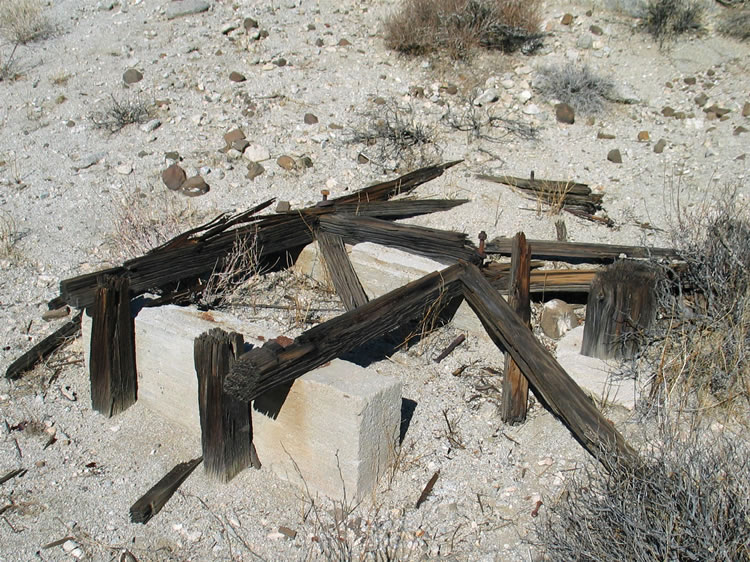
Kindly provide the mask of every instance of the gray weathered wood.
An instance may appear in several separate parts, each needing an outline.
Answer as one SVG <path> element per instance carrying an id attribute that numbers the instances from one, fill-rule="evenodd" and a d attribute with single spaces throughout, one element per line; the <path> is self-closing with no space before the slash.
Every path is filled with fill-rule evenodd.
<path id="1" fill-rule="evenodd" d="M 633 258 L 647 258 L 652 257 L 679 258 L 675 249 L 617 245 L 562 242 L 532 239 L 527 241 L 532 249 L 532 258 L 573 263 L 586 262 L 614 261 L 623 255 Z M 512 250 L 513 238 L 498 237 L 488 242 L 486 252 L 492 254 L 511 256 Z"/>
<path id="2" fill-rule="evenodd" d="M 330 278 L 339 297 L 342 301 L 346 310 L 351 310 L 368 302 L 368 298 L 350 261 L 342 237 L 320 230 L 317 235 L 320 250 L 324 260 Z"/>
<path id="3" fill-rule="evenodd" d="M 181 485 L 190 475 L 201 462 L 204 458 L 200 457 L 189 461 L 180 463 L 172 469 L 140 498 L 130 507 L 130 517 L 132 522 L 145 524 L 154 516 L 158 513 Z"/>

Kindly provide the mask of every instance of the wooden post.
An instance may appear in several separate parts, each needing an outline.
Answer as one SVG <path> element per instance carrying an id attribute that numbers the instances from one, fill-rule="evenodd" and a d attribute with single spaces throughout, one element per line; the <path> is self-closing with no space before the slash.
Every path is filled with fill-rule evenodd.
<path id="1" fill-rule="evenodd" d="M 92 408 L 109 417 L 125 410 L 137 400 L 137 374 L 136 370 L 134 320 L 131 314 L 129 282 L 126 277 L 105 275 L 100 278 L 95 293 L 91 338 L 90 357 L 90 375 Z"/>
<path id="2" fill-rule="evenodd" d="M 530 258 L 531 252 L 523 232 L 515 234 L 512 253 L 508 303 L 518 315 L 524 324 L 530 328 Z M 504 422 L 511 424 L 523 423 L 526 419 L 528 400 L 528 382 L 511 356 L 506 351 L 504 374 L 502 389 L 502 403 L 501 416 Z"/>
<path id="3" fill-rule="evenodd" d="M 206 472 L 224 482 L 229 481 L 252 462 L 252 429 L 249 402 L 237 400 L 223 391 L 224 380 L 235 360 L 243 351 L 244 344 L 243 336 L 237 333 L 227 333 L 219 328 L 215 328 L 194 339 L 194 361 L 198 380 L 199 406 L 204 464 Z"/>
<path id="4" fill-rule="evenodd" d="M 337 293 L 347 311 L 351 310 L 368 302 L 368 298 L 350 261 L 343 240 L 341 236 L 320 230 L 317 234 L 320 249 L 328 272 Z"/>
<path id="5" fill-rule="evenodd" d="M 641 347 L 644 333 L 651 325 L 655 317 L 656 308 L 655 289 L 657 278 L 656 269 L 642 262 L 621 260 L 606 268 L 595 277 L 589 293 L 581 354 L 602 359 L 615 358 L 620 359 L 632 357 Z"/>

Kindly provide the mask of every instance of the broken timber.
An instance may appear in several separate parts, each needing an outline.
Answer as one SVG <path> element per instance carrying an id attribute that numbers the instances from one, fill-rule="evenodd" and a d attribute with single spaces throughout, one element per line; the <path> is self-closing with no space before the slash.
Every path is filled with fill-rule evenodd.
<path id="1" fill-rule="evenodd" d="M 202 461 L 203 457 L 199 457 L 190 461 L 180 463 L 172 469 L 140 498 L 130 507 L 130 517 L 132 522 L 145 524 L 154 516 L 157 514 L 176 491 Z"/>
<path id="2" fill-rule="evenodd" d="M 109 417 L 121 412 L 136 402 L 137 393 L 137 378 L 135 356 L 135 335 L 134 320 L 131 313 L 129 285 L 126 277 L 102 276 L 96 291 L 93 309 L 90 357 L 89 363 L 92 407 L 97 411 Z"/>
<path id="3" fill-rule="evenodd" d="M 294 260 L 301 249 L 312 241 L 319 217 L 332 214 L 360 215 L 393 220 L 455 207 L 465 201 L 399 201 L 393 206 L 381 204 L 392 197 L 408 193 L 420 185 L 442 175 L 445 170 L 460 162 L 455 161 L 420 169 L 395 179 L 365 188 L 349 195 L 330 200 L 330 205 L 259 217 L 254 216 L 274 201 L 269 200 L 245 212 L 232 216 L 222 215 L 206 224 L 183 233 L 143 256 L 127 261 L 120 266 L 63 280 L 60 284 L 61 295 L 50 303 L 51 308 L 67 304 L 77 308 L 92 306 L 97 276 L 104 274 L 127 276 L 130 282 L 131 295 L 136 296 L 150 290 L 163 289 L 178 283 L 184 284 L 222 268 L 225 259 L 238 239 L 246 241 L 246 246 L 258 248 L 260 262 L 269 267 L 284 267 Z"/>
<path id="4" fill-rule="evenodd" d="M 347 311 L 368 303 L 368 298 L 350 261 L 342 237 L 338 235 L 320 230 L 317 235 L 320 250 L 326 265 L 326 269 L 338 295 Z"/>
<path id="5" fill-rule="evenodd" d="M 194 360 L 198 383 L 199 408 L 204 466 L 205 472 L 223 482 L 228 482 L 242 470 L 252 463 L 252 427 L 249 403 L 240 401 L 224 392 L 223 386 L 224 380 L 235 360 L 243 350 L 244 344 L 243 336 L 234 332 L 228 333 L 219 328 L 215 328 L 196 338 L 194 344 Z"/>
<path id="6" fill-rule="evenodd" d="M 517 233 L 514 239 L 512 258 L 512 266 L 508 292 L 509 296 L 508 303 L 518 315 L 522 322 L 530 329 L 530 318 L 531 314 L 529 289 L 530 281 L 530 249 L 523 233 Z M 504 422 L 512 424 L 521 423 L 526 420 L 528 401 L 528 380 L 524 377 L 515 361 L 506 353 L 502 391 L 502 400 L 501 417 Z"/>
<path id="7" fill-rule="evenodd" d="M 439 272 L 434 272 L 307 331 L 296 338 L 292 344 L 284 348 L 274 342 L 270 342 L 241 356 L 225 381 L 225 390 L 241 400 L 250 401 L 273 388 L 290 383 L 307 372 L 356 347 L 401 326 L 405 321 L 436 314 L 437 310 L 464 296 L 495 343 L 510 354 L 538 397 L 564 424 L 587 451 L 609 468 L 613 468 L 612 462 L 630 463 L 636 459 L 635 453 L 611 423 L 597 409 L 593 403 L 535 337 L 524 323 L 483 276 L 477 267 L 462 261 Z"/>
<path id="8" fill-rule="evenodd" d="M 8 366 L 5 375 L 6 378 L 12 380 L 17 379 L 25 372 L 31 369 L 38 363 L 42 361 L 80 333 L 82 312 L 79 312 L 69 321 L 64 324 L 54 332 L 42 340 Z"/>

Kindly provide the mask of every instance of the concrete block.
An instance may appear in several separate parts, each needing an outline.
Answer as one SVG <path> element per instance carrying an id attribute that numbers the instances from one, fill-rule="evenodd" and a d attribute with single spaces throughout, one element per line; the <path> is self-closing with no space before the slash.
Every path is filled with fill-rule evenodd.
<path id="1" fill-rule="evenodd" d="M 557 345 L 557 361 L 576 382 L 580 387 L 597 401 L 622 406 L 630 410 L 634 408 L 640 396 L 638 382 L 630 379 L 619 378 L 615 376 L 619 369 L 620 363 L 614 360 L 603 360 L 581 355 L 584 326 L 578 326 L 565 334 L 559 341 Z"/>
<path id="2" fill-rule="evenodd" d="M 293 381 L 291 387 L 275 390 L 254 401 L 252 415 L 255 446 L 261 463 L 282 478 L 306 487 L 314 494 L 319 493 L 333 499 L 359 500 L 373 492 L 380 476 L 385 473 L 394 458 L 401 419 L 401 382 L 394 377 L 387 377 L 345 361 L 337 359 Z"/>
<path id="3" fill-rule="evenodd" d="M 353 246 L 347 245 L 346 248 L 353 266 L 367 295 L 371 300 L 432 272 L 445 269 L 447 265 L 431 259 L 415 255 L 396 249 L 369 243 L 363 243 Z M 328 282 L 327 273 L 316 242 L 304 248 L 294 266 L 296 271 L 324 283 Z M 469 306 L 464 301 L 454 316 L 453 323 L 456 328 L 466 331 L 478 337 L 490 340 L 481 323 Z"/>
<path id="4" fill-rule="evenodd" d="M 219 311 L 201 312 L 193 307 L 165 306 L 141 309 L 135 318 L 136 364 L 138 375 L 137 400 L 159 415 L 193 432 L 200 434 L 200 422 L 198 406 L 198 387 L 194 364 L 193 347 L 195 338 L 204 332 L 216 327 L 229 331 L 235 331 L 244 335 L 246 346 L 263 344 L 247 335 L 262 335 L 270 339 L 279 334 L 269 335 L 267 328 L 256 326 Z M 90 351 L 91 318 L 83 314 L 82 333 L 84 345 L 84 357 L 87 368 Z"/>

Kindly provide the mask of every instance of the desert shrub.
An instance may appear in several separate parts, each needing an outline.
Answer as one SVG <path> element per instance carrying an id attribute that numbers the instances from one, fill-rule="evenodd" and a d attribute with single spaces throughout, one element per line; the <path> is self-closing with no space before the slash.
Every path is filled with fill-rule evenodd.
<path id="1" fill-rule="evenodd" d="M 732 10 L 723 17 L 719 25 L 719 30 L 722 34 L 744 41 L 750 40 L 750 8 L 746 8 L 741 10 Z"/>
<path id="2" fill-rule="evenodd" d="M 539 32 L 540 17 L 540 0 L 404 0 L 399 10 L 385 21 L 385 41 L 389 48 L 411 55 L 421 55 L 444 52 L 454 58 L 465 58 L 476 48 L 481 47 L 509 52 L 520 50 L 526 53 L 532 52 L 542 45 L 542 36 Z"/>
<path id="3" fill-rule="evenodd" d="M 119 100 L 113 95 L 108 103 L 104 103 L 100 109 L 91 115 L 91 120 L 97 128 L 105 129 L 111 133 L 118 132 L 129 124 L 143 123 L 149 118 L 149 105 L 143 100 L 139 98 L 127 98 L 123 100 Z"/>
<path id="4" fill-rule="evenodd" d="M 696 0 L 650 0 L 646 7 L 645 20 L 645 28 L 661 45 L 678 35 L 701 28 L 701 20 L 704 10 L 702 5 Z"/>
<path id="5" fill-rule="evenodd" d="M 366 145 L 363 151 L 371 161 L 387 170 L 415 168 L 436 163 L 440 158 L 441 151 L 435 142 L 435 132 L 433 127 L 419 120 L 411 106 L 401 106 L 395 103 L 387 103 L 376 113 L 367 114 L 363 125 L 355 128 L 349 142 Z"/>
<path id="6" fill-rule="evenodd" d="M 608 9 L 626 14 L 632 17 L 640 18 L 645 14 L 646 4 L 647 0 L 605 0 L 604 5 Z"/>
<path id="7" fill-rule="evenodd" d="M 443 123 L 452 129 L 466 133 L 469 142 L 478 138 L 486 141 L 498 143 L 503 141 L 519 139 L 524 140 L 537 140 L 538 132 L 536 128 L 518 119 L 513 118 L 499 112 L 495 103 L 483 106 L 479 106 L 474 102 L 481 91 L 475 90 L 471 95 L 462 100 L 460 104 L 450 106 L 442 118 Z"/>
<path id="8" fill-rule="evenodd" d="M 596 73 L 587 66 L 578 66 L 573 63 L 568 63 L 562 66 L 549 66 L 541 69 L 538 79 L 534 81 L 534 86 L 546 99 L 555 99 L 570 105 L 579 113 L 586 114 L 594 114 L 603 110 L 605 103 L 613 94 L 615 85 L 611 80 Z"/>
<path id="9" fill-rule="evenodd" d="M 657 432 L 656 438 L 641 453 L 641 462 L 636 466 L 626 466 L 619 462 L 610 474 L 600 466 L 591 464 L 569 481 L 559 499 L 551 504 L 546 515 L 536 526 L 538 545 L 550 561 L 690 561 L 750 561 L 750 498 L 746 492 L 750 483 L 750 447 L 745 439 L 716 426 L 712 429 L 701 427 L 686 431 L 674 424 L 665 424 Z"/>
<path id="10" fill-rule="evenodd" d="M 16 223 L 11 214 L 0 210 L 0 258 L 9 258 L 13 253 L 13 249 L 17 235 Z"/>
<path id="11" fill-rule="evenodd" d="M 41 0 L 3 0 L 0 4 L 0 30 L 5 37 L 15 44 L 25 44 L 42 37 L 50 31 L 50 25 L 46 17 L 43 13 L 43 5 Z"/>

